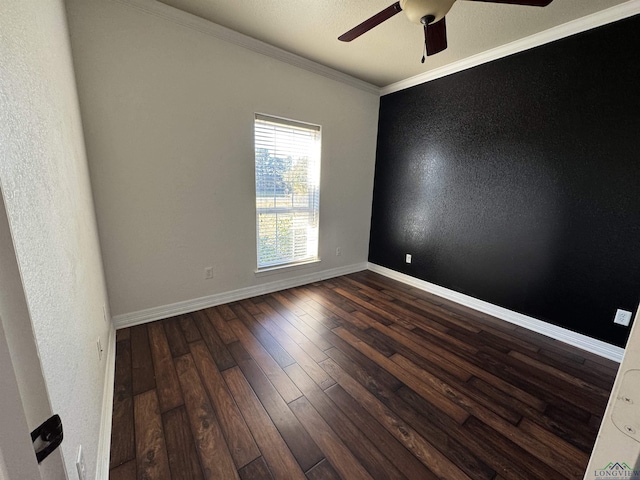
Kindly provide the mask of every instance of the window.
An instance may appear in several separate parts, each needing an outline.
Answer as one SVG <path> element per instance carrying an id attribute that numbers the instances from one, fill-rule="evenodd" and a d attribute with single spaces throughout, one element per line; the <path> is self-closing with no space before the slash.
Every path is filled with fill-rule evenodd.
<path id="1" fill-rule="evenodd" d="M 320 158 L 320 126 L 255 114 L 255 169 L 256 191 L 257 255 L 258 270 L 278 266 L 318 260 L 318 237 Z"/>

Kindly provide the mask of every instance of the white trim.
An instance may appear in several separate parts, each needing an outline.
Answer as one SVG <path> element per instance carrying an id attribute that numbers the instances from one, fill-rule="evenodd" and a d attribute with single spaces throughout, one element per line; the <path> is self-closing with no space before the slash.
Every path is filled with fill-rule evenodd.
<path id="1" fill-rule="evenodd" d="M 573 21 L 549 29 L 484 52 L 465 58 L 461 60 L 388 85 L 380 89 L 380 94 L 385 95 L 405 89 L 455 73 L 501 58 L 579 33 L 640 13 L 640 0 L 629 0 L 629 1 Z"/>
<path id="2" fill-rule="evenodd" d="M 180 25 L 214 37 L 249 50 L 275 59 L 291 65 L 376 95 L 380 95 L 380 89 L 376 86 L 334 69 L 253 38 L 199 17 L 154 0 L 113 0 Z"/>
<path id="3" fill-rule="evenodd" d="M 106 360 L 106 369 L 103 390 L 102 408 L 98 452 L 96 464 L 96 480 L 108 480 L 109 474 L 110 445 L 111 441 L 112 419 L 114 391 L 115 367 L 115 357 L 116 343 L 115 328 L 110 328 L 110 332 L 108 340 Z"/>
<path id="4" fill-rule="evenodd" d="M 256 277 L 278 274 L 287 271 L 306 269 L 316 266 L 321 262 L 321 258 L 315 258 L 315 259 L 281 265 L 272 266 L 260 269 L 255 270 L 254 273 Z"/>
<path id="5" fill-rule="evenodd" d="M 189 300 L 115 316 L 113 319 L 115 327 L 119 329 L 162 319 L 244 299 L 266 294 L 323 280 L 360 271 L 367 269 L 367 263 L 360 263 L 331 269 L 262 284 Z"/>
<path id="6" fill-rule="evenodd" d="M 617 362 L 621 362 L 624 353 L 624 349 L 590 337 L 548 323 L 475 298 L 387 268 L 368 262 L 368 269 L 372 271 L 449 300 L 533 331 Z"/>

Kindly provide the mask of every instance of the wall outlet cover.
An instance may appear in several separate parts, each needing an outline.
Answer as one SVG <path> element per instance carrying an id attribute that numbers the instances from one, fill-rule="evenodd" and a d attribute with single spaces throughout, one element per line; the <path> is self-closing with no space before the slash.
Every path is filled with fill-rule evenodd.
<path id="1" fill-rule="evenodd" d="M 412 255 L 410 254 L 406 254 L 405 258 L 405 262 L 408 264 L 410 264 L 412 261 Z"/>
<path id="2" fill-rule="evenodd" d="M 614 323 L 617 324 L 624 326 L 628 326 L 630 323 L 632 316 L 632 312 L 619 309 L 617 309 L 616 314 L 614 318 Z"/>

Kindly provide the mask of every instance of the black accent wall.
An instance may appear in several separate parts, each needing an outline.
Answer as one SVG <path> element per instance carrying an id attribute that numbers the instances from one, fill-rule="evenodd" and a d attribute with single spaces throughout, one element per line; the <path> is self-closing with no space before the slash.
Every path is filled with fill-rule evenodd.
<path id="1" fill-rule="evenodd" d="M 389 95 L 381 98 L 369 261 L 619 346 L 624 346 L 630 329 L 612 324 L 616 308 L 636 311 L 640 294 L 640 15 Z M 412 253 L 412 264 L 405 264 L 405 253 Z"/>

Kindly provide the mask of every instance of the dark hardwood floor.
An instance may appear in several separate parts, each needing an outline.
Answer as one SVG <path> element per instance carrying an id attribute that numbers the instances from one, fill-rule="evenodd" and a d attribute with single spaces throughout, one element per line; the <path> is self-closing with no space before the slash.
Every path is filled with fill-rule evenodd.
<path id="1" fill-rule="evenodd" d="M 455 304 L 367 271 L 118 331 L 110 474 L 111 480 L 140 479 L 339 479 L 537 479 L 582 478 L 618 366 L 613 362 Z"/>

